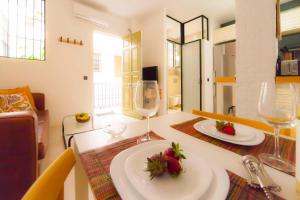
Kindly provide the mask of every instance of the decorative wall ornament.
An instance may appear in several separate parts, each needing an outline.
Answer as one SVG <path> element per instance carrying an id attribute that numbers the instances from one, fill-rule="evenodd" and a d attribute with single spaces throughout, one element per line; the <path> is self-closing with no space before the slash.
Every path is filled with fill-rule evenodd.
<path id="1" fill-rule="evenodd" d="M 83 45 L 83 41 L 82 40 L 72 39 L 68 38 L 70 37 L 65 38 L 64 39 L 62 35 L 61 37 L 59 37 L 58 41 L 63 43 L 74 44 L 74 45 L 78 45 L 82 46 Z"/>

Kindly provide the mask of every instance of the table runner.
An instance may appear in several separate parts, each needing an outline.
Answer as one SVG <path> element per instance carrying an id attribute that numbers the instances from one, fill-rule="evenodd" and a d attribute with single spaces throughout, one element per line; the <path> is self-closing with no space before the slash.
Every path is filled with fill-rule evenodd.
<path id="1" fill-rule="evenodd" d="M 250 154 L 258 157 L 259 154 L 264 153 L 274 153 L 274 137 L 269 134 L 265 134 L 265 139 L 261 144 L 254 146 L 243 146 L 225 142 L 203 134 L 198 134 L 201 133 L 192 126 L 196 123 L 203 120 L 208 120 L 205 118 L 200 117 L 195 119 L 184 122 L 179 124 L 171 125 L 171 127 L 184 133 L 199 139 L 205 141 L 233 152 L 243 156 Z M 295 141 L 284 138 L 280 138 L 280 152 L 283 158 L 292 162 L 295 163 Z M 295 176 L 295 173 L 287 173 L 294 176 Z"/>
<path id="2" fill-rule="evenodd" d="M 101 148 L 86 152 L 80 155 L 80 159 L 87 176 L 94 195 L 97 200 L 117 200 L 121 199 L 112 181 L 110 174 L 110 164 L 113 158 L 120 152 L 132 146 L 136 145 L 136 141 L 138 137 L 133 137 L 122 141 L 111 144 Z M 231 172 L 227 171 L 229 175 L 230 179 L 230 186 L 229 193 L 226 199 L 243 199 L 254 200 L 267 199 L 261 189 L 254 189 L 248 186 L 246 181 L 241 177 Z M 152 139 L 164 139 L 152 132 L 151 135 Z M 281 200 L 282 198 L 274 195 L 275 199 Z"/>

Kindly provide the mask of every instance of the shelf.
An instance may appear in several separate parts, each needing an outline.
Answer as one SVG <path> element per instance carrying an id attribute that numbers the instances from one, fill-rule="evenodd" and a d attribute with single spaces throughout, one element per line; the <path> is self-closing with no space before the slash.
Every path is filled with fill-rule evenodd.
<path id="1" fill-rule="evenodd" d="M 215 82 L 218 83 L 236 83 L 236 77 L 232 76 L 225 76 L 227 77 L 223 76 L 225 77 L 215 77 Z"/>
<path id="2" fill-rule="evenodd" d="M 281 83 L 299 83 L 300 85 L 300 76 L 276 76 L 276 83 L 280 84 Z M 221 76 L 219 77 L 215 77 L 215 83 L 236 83 L 236 77 L 226 76 L 221 77 Z"/>
<path id="3" fill-rule="evenodd" d="M 300 85 L 300 76 L 276 76 L 276 83 L 299 83 Z"/>

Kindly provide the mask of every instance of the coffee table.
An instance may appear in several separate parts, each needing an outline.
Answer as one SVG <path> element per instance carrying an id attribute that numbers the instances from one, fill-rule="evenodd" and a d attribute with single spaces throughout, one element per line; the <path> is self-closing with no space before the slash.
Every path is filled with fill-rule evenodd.
<path id="1" fill-rule="evenodd" d="M 71 145 L 71 141 L 74 136 L 74 135 L 84 133 L 91 131 L 97 130 L 103 128 L 95 128 L 94 123 L 94 117 L 92 113 L 89 113 L 91 117 L 89 121 L 88 122 L 80 123 L 76 121 L 75 116 L 77 114 L 68 115 L 63 118 L 62 123 L 62 135 L 64 143 L 65 148 L 70 147 Z"/>

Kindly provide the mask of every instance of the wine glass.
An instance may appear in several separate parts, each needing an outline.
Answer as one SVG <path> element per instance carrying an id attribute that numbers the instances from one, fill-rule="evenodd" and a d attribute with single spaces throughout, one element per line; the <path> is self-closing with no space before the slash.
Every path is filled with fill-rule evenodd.
<path id="1" fill-rule="evenodd" d="M 280 138 L 279 133 L 281 128 L 289 128 L 295 126 L 296 114 L 296 107 L 297 101 L 296 90 L 293 84 L 281 84 L 277 86 L 274 82 L 262 82 L 258 105 L 258 115 L 264 119 L 269 124 L 274 128 L 275 145 L 274 154 L 263 153 L 259 155 L 260 160 L 265 164 L 279 170 L 286 172 L 294 172 L 295 168 L 293 164 L 289 161 L 283 159 L 280 154 L 279 139 Z"/>
<path id="2" fill-rule="evenodd" d="M 140 138 L 139 138 L 137 142 L 139 143 L 146 142 L 151 140 L 150 135 L 150 131 L 149 118 L 155 115 L 157 112 L 159 108 L 160 99 L 159 95 L 159 91 L 157 81 L 138 81 L 136 85 L 135 95 L 134 102 L 135 109 L 137 113 L 147 118 L 147 133 Z"/>

